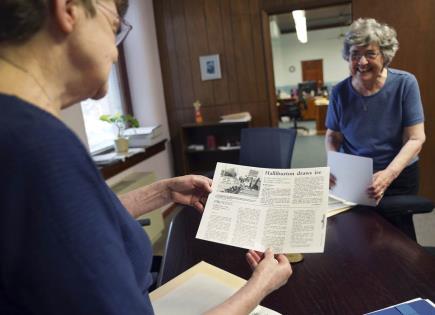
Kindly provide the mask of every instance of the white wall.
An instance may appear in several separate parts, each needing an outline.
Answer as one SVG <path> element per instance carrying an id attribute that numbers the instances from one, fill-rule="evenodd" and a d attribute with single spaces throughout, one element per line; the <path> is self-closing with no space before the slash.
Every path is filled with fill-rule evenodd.
<path id="1" fill-rule="evenodd" d="M 79 138 L 84 144 L 87 149 L 88 145 L 87 139 L 84 122 L 83 116 L 80 104 L 78 103 L 65 109 L 61 110 L 60 117 L 65 124 L 74 131 Z"/>
<path id="2" fill-rule="evenodd" d="M 133 29 L 125 41 L 124 46 L 128 74 L 132 100 L 135 115 L 142 125 L 147 125 L 162 124 L 164 137 L 169 139 L 169 132 L 163 88 L 155 25 L 153 5 L 152 0 L 141 0 L 139 1 L 130 1 L 130 5 L 125 18 L 133 25 Z M 156 161 L 145 161 L 143 165 L 144 171 L 149 171 L 153 170 L 156 174 L 157 178 L 168 178 L 174 175 L 170 142 L 166 144 L 167 149 L 161 153 Z"/>
<path id="3" fill-rule="evenodd" d="M 126 57 L 127 70 L 131 93 L 134 113 L 136 117 L 142 125 L 147 125 L 162 124 L 164 137 L 169 139 L 169 133 L 164 96 L 163 87 L 157 43 L 152 0 L 142 0 L 138 1 L 130 1 L 130 6 L 125 18 L 133 25 L 133 29 L 127 38 L 124 44 L 124 49 Z M 136 165 L 132 168 L 121 173 L 108 181 L 111 185 L 126 175 L 134 171 L 154 171 L 158 179 L 168 178 L 174 175 L 171 151 L 169 141 L 166 145 L 166 150 L 151 158 Z M 75 105 L 62 111 L 61 116 L 68 126 L 74 130 L 82 141 L 86 144 L 86 137 L 80 105 Z"/>
<path id="4" fill-rule="evenodd" d="M 323 59 L 323 66 L 324 82 L 337 82 L 342 80 L 349 75 L 348 64 L 341 56 L 341 50 L 343 42 L 343 38 L 338 36 L 346 29 L 338 27 L 329 29 L 317 30 L 308 32 L 308 43 L 302 44 L 297 40 L 296 33 L 284 34 L 277 39 L 272 39 L 272 46 L 275 77 L 275 86 L 296 85 L 302 81 L 302 76 L 301 61 L 317 59 Z M 295 72 L 290 72 L 289 68 L 291 65 L 295 67 Z"/>

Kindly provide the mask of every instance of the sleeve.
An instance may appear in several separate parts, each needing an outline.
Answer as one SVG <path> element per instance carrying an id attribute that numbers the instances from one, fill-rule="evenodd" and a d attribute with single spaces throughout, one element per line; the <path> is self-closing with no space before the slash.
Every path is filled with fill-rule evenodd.
<path id="1" fill-rule="evenodd" d="M 404 100 L 402 105 L 403 115 L 403 126 L 408 127 L 420 123 L 424 121 L 424 116 L 422 103 L 419 88 L 418 83 L 414 75 L 409 75 L 406 80 L 404 94 Z"/>
<path id="2" fill-rule="evenodd" d="M 38 154 L 27 154 L 32 157 L 31 168 L 26 169 L 26 193 L 30 206 L 30 214 L 20 223 L 24 233 L 23 242 L 17 244 L 15 272 L 17 300 L 34 313 L 47 315 L 54 314 L 72 315 L 91 314 L 119 315 L 142 314 L 153 314 L 149 299 L 139 286 L 135 276 L 135 271 L 127 254 L 118 216 L 114 210 L 115 205 L 107 187 L 85 151 L 78 146 L 49 138 L 46 146 L 38 148 Z"/>
<path id="3" fill-rule="evenodd" d="M 340 132 L 339 117 L 340 117 L 339 110 L 339 106 L 337 94 L 337 89 L 333 88 L 331 93 L 327 112 L 325 124 L 328 129 L 335 131 Z"/>

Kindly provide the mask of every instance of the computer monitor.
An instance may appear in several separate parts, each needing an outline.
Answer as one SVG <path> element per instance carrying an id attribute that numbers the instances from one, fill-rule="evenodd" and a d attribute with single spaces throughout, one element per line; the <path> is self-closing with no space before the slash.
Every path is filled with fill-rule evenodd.
<path id="1" fill-rule="evenodd" d="M 298 95 L 299 99 L 302 99 L 303 95 L 303 92 L 305 92 L 308 94 L 310 94 L 313 90 L 315 94 L 317 90 L 317 83 L 315 80 L 311 80 L 309 81 L 305 81 L 298 84 Z"/>

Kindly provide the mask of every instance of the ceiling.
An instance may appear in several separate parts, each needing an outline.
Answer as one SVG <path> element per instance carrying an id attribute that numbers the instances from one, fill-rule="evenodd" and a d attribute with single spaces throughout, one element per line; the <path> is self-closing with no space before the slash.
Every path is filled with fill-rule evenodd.
<path id="1" fill-rule="evenodd" d="M 351 4 L 346 4 L 344 5 L 340 5 L 308 10 L 304 11 L 306 12 L 307 29 L 311 30 L 335 27 L 340 26 L 345 26 L 350 25 L 352 21 Z M 293 18 L 291 12 L 282 14 L 269 16 L 271 20 L 276 19 L 279 28 L 282 34 L 295 32 L 295 27 Z"/>

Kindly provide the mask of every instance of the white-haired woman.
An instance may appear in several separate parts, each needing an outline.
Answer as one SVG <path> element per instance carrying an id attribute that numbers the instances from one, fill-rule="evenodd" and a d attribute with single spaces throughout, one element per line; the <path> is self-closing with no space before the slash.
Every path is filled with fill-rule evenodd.
<path id="1" fill-rule="evenodd" d="M 122 17 L 128 5 L 128 0 L 0 0 L 0 170 L 0 313 L 6 315 L 49 314 L 76 315 L 139 315 L 154 314 L 148 295 L 152 250 L 150 242 L 140 226 L 133 218 L 171 202 L 187 204 L 203 211 L 203 201 L 211 190 L 211 180 L 197 174 L 162 180 L 117 198 L 107 186 L 80 141 L 59 119 L 60 110 L 89 97 L 100 98 L 106 94 L 109 71 L 118 54 L 116 45 L 123 40 L 131 28 Z M 292 271 L 285 255 L 275 255 L 269 250 L 263 255 L 251 251 L 247 253 L 247 261 L 254 271 L 247 284 L 226 301 L 212 309 L 208 314 L 248 314 L 268 294 L 285 284 Z"/>
<path id="2" fill-rule="evenodd" d="M 374 19 L 364 19 L 360 18 L 352 23 L 346 35 L 342 52 L 343 58 L 349 62 L 350 76 L 336 85 L 332 91 L 326 121 L 327 130 L 325 140 L 326 150 L 337 151 L 372 158 L 374 171 L 372 184 L 368 189 L 368 195 L 378 201 L 385 195 L 416 194 L 418 190 L 418 155 L 425 140 L 423 111 L 418 84 L 415 76 L 407 72 L 388 67 L 399 47 L 395 29 Z"/>

